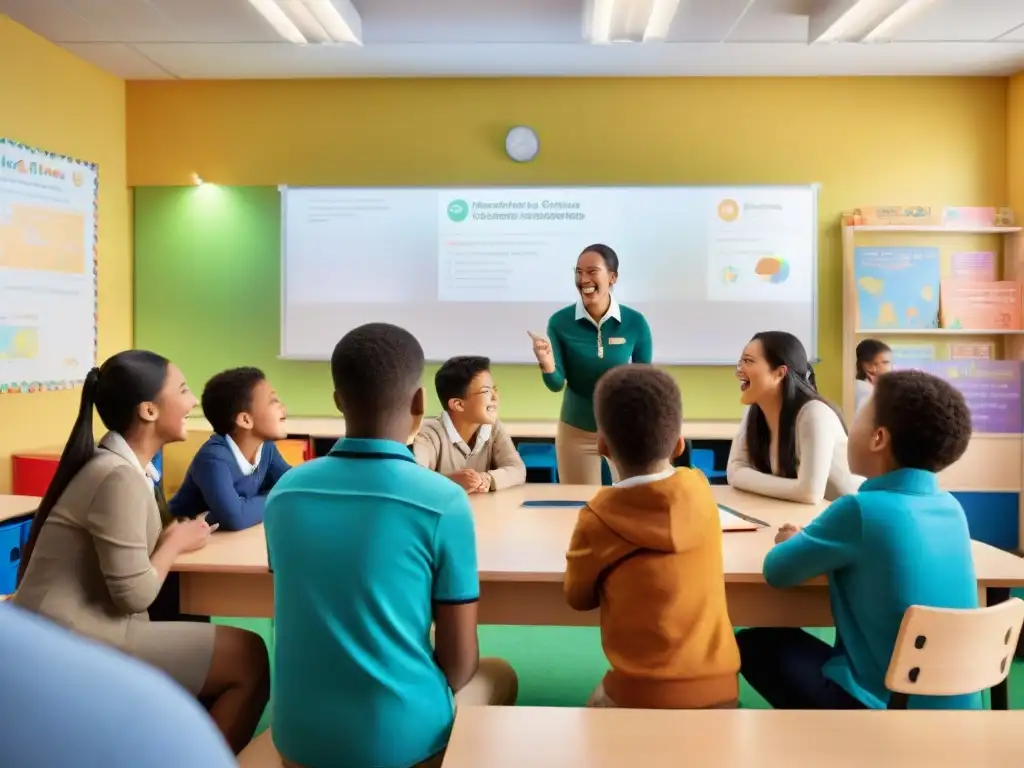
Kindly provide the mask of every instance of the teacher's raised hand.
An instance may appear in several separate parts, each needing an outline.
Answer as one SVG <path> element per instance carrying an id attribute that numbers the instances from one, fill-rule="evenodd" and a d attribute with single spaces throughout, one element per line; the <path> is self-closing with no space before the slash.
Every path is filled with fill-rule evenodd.
<path id="1" fill-rule="evenodd" d="M 555 364 L 550 340 L 543 336 L 528 330 L 528 334 L 532 340 L 534 353 L 542 372 L 547 374 L 555 372 Z"/>

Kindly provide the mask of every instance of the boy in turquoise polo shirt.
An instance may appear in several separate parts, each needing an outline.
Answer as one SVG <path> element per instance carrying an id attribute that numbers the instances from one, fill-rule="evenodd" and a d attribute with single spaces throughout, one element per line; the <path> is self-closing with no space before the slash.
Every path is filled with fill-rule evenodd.
<path id="1" fill-rule="evenodd" d="M 773 707 L 783 709 L 885 709 L 889 698 L 884 679 L 904 612 L 911 605 L 958 609 L 977 609 L 977 586 L 967 522 L 962 506 L 950 493 L 939 490 L 937 473 L 957 461 L 966 449 L 972 433 L 970 413 L 962 394 L 944 380 L 919 371 L 907 370 L 880 375 L 872 395 L 858 412 L 848 438 L 849 471 L 867 478 L 857 493 L 839 498 L 804 529 L 784 525 L 764 563 L 764 575 L 771 587 L 793 587 L 817 576 L 828 576 L 831 608 L 836 626 L 835 648 L 798 628 L 747 629 L 738 633 L 742 675 Z M 981 694 L 953 697 L 910 696 L 909 708 L 980 709 Z"/>
<path id="2" fill-rule="evenodd" d="M 343 765 L 401 768 L 439 765 L 453 721 L 455 704 L 514 704 L 517 688 L 514 671 L 501 660 L 479 660 L 477 633 L 478 579 L 473 514 L 466 494 L 456 483 L 417 464 L 407 446 L 422 420 L 424 352 L 415 338 L 399 327 L 377 323 L 355 328 L 336 345 L 331 362 L 335 402 L 346 418 L 346 437 L 338 441 L 329 455 L 292 469 L 279 481 L 266 502 L 265 527 L 274 582 L 276 623 L 273 739 L 287 766 L 326 768 Z M 435 648 L 430 641 L 431 622 L 436 623 Z"/>

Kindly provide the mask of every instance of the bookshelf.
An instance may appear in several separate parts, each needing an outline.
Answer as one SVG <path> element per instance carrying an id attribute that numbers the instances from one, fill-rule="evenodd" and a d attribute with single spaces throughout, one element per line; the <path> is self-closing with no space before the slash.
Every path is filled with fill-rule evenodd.
<path id="1" fill-rule="evenodd" d="M 843 306 L 848 309 L 843 314 L 843 372 L 842 407 L 847 420 L 851 420 L 854 412 L 855 349 L 861 339 L 898 337 L 901 342 L 919 337 L 924 342 L 933 342 L 945 337 L 982 343 L 994 343 L 996 359 L 1024 359 L 1024 330 L 939 328 L 916 329 L 900 328 L 867 328 L 860 325 L 857 290 L 854 274 L 855 250 L 859 246 L 893 247 L 906 246 L 937 247 L 944 250 L 947 243 L 955 237 L 957 246 L 964 250 L 989 250 L 995 252 L 998 263 L 998 271 L 1005 280 L 1024 281 L 1024 237 L 1020 226 L 1003 226 L 956 227 L 952 226 L 842 225 L 843 274 Z"/>
<path id="2" fill-rule="evenodd" d="M 951 343 L 991 345 L 992 359 L 1024 361 L 1024 330 L 940 328 L 914 329 L 871 329 L 871 318 L 861 319 L 855 275 L 855 252 L 857 247 L 886 248 L 896 247 L 939 248 L 941 261 L 951 253 L 991 252 L 995 254 L 996 279 L 1024 283 L 1024 234 L 1021 227 L 867 226 L 847 226 L 842 225 L 843 268 L 843 411 L 849 424 L 854 414 L 855 348 L 863 338 L 878 338 L 891 344 L 938 344 L 945 339 Z M 1016 549 L 1024 551 L 1024 434 L 975 431 L 964 457 L 940 474 L 940 486 L 954 493 L 964 506 L 974 537 L 1010 549 L 1014 548 L 1010 539 L 1016 539 Z"/>

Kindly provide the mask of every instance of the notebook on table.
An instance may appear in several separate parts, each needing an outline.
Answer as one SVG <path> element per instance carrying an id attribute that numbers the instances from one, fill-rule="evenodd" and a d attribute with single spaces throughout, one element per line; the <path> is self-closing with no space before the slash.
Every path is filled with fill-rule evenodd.
<path id="1" fill-rule="evenodd" d="M 720 524 L 723 532 L 733 532 L 754 531 L 769 525 L 766 522 L 739 512 L 729 507 L 718 504 Z"/>

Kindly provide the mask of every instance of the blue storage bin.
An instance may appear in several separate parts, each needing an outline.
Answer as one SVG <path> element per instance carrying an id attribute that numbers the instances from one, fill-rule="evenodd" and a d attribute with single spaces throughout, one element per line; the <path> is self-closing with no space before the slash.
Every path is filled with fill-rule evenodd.
<path id="1" fill-rule="evenodd" d="M 549 473 L 549 482 L 558 483 L 557 462 L 555 447 L 553 443 L 541 443 L 523 442 L 516 447 L 528 471 L 532 470 L 545 471 Z"/>
<path id="2" fill-rule="evenodd" d="M 711 449 L 698 449 L 691 449 L 691 461 L 693 468 L 700 470 L 709 480 L 723 478 L 727 475 L 726 471 L 715 469 L 715 452 Z"/>
<path id="3" fill-rule="evenodd" d="M 21 538 L 23 527 L 23 522 L 13 522 L 0 527 L 0 594 L 5 595 L 11 594 L 15 591 L 17 573 L 20 563 L 22 548 Z"/>
<path id="4" fill-rule="evenodd" d="M 163 468 L 162 455 L 162 451 L 156 454 L 152 459 L 152 463 L 157 472 L 158 472 L 161 479 L 161 484 L 162 486 Z"/>
<path id="5" fill-rule="evenodd" d="M 23 551 L 28 542 L 30 536 L 33 518 L 30 517 L 20 523 L 21 533 L 20 540 L 22 549 Z"/>

